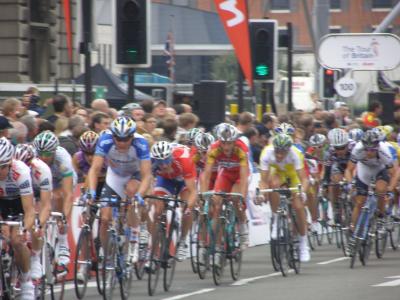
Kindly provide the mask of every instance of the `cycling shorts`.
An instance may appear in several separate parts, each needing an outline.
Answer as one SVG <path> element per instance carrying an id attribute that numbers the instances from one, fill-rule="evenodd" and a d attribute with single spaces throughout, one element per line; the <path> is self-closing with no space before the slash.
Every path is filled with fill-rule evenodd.
<path id="1" fill-rule="evenodd" d="M 357 175 L 356 177 L 356 181 L 355 185 L 356 189 L 356 194 L 360 196 L 366 196 L 368 195 L 368 191 L 369 185 L 360 180 L 360 179 Z M 390 179 L 389 174 L 387 169 L 382 169 L 376 176 L 376 181 L 381 180 L 385 181 L 385 182 L 389 183 Z"/>
<path id="2" fill-rule="evenodd" d="M 0 213 L 3 220 L 7 220 L 9 216 L 14 217 L 16 217 L 24 213 L 23 207 L 22 205 L 22 201 L 20 197 L 16 197 L 18 198 L 12 198 L 8 199 L 8 198 L 4 199 L 0 199 Z"/>
<path id="3" fill-rule="evenodd" d="M 121 198 L 116 191 L 115 191 L 109 186 L 105 183 L 101 192 L 100 199 L 102 201 L 110 201 L 110 199 L 116 199 L 117 202 L 121 200 Z M 100 206 L 103 208 L 111 206 L 111 203 L 104 202 L 100 202 Z"/>
<path id="4" fill-rule="evenodd" d="M 289 172 L 281 171 L 273 167 L 272 167 L 270 171 L 270 174 L 274 176 L 274 175 L 278 177 L 280 180 L 282 185 L 286 185 L 289 187 L 297 187 L 301 182 L 297 174 L 297 172 Z"/>
<path id="5" fill-rule="evenodd" d="M 157 195 L 172 195 L 176 196 L 180 194 L 182 192 L 187 189 L 184 180 L 168 179 L 165 178 L 161 176 L 157 176 L 155 185 L 154 192 Z"/>
<path id="6" fill-rule="evenodd" d="M 238 171 L 236 172 L 228 171 L 224 169 L 220 169 L 217 174 L 216 181 L 215 179 L 214 191 L 217 192 L 223 192 L 230 193 L 234 184 L 239 184 L 240 182 L 240 172 Z"/>

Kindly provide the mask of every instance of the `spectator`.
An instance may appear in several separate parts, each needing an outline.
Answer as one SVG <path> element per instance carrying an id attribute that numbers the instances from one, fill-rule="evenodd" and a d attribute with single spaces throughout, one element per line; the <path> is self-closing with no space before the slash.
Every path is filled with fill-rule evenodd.
<path id="1" fill-rule="evenodd" d="M 257 126 L 257 129 L 259 133 L 259 137 L 260 145 L 263 147 L 267 145 L 270 138 L 273 135 L 274 121 L 271 115 L 264 113 L 263 118 L 262 116 L 261 124 Z"/>
<path id="2" fill-rule="evenodd" d="M 90 126 L 91 130 L 95 131 L 96 133 L 100 133 L 100 132 L 108 129 L 111 123 L 111 119 L 108 114 L 106 114 L 101 112 L 97 112 L 93 114 L 92 113 L 91 120 L 92 120 Z"/>
<path id="3" fill-rule="evenodd" d="M 350 124 L 351 124 L 352 120 L 349 117 L 349 109 L 346 103 L 344 102 L 340 102 L 340 101 L 335 103 L 335 116 L 337 120 L 338 125 L 341 126 L 346 126 Z"/>
<path id="4" fill-rule="evenodd" d="M 29 114 L 32 114 L 29 112 L 34 112 L 38 114 L 39 116 L 43 114 L 44 113 L 44 109 L 39 105 L 40 99 L 40 91 L 35 87 L 29 87 L 23 96 L 22 105 L 27 109 Z"/>
<path id="5" fill-rule="evenodd" d="M 380 125 L 381 123 L 379 117 L 382 113 L 383 111 L 383 107 L 381 103 L 377 101 L 374 101 L 370 103 L 368 107 L 368 111 L 362 114 L 362 116 L 363 124 L 365 129 L 369 129 Z"/>
<path id="6" fill-rule="evenodd" d="M 325 117 L 325 126 L 328 130 L 328 131 L 334 128 L 337 128 L 338 126 L 338 125 L 336 121 L 335 115 L 332 113 L 327 113 Z"/>
<path id="7" fill-rule="evenodd" d="M 150 113 L 150 115 L 153 111 L 154 107 L 154 102 L 155 101 L 148 99 L 141 101 L 141 105 L 145 113 Z"/>
<path id="8" fill-rule="evenodd" d="M 192 113 L 192 107 L 188 104 L 182 103 L 181 105 L 183 108 L 185 113 Z"/>
<path id="9" fill-rule="evenodd" d="M 179 115 L 185 112 L 184 107 L 182 104 L 176 104 L 172 107 L 175 109 L 177 115 Z"/>
<path id="10" fill-rule="evenodd" d="M 53 97 L 53 101 L 52 102 L 54 110 L 54 114 L 48 117 L 47 120 L 52 123 L 55 124 L 56 121 L 61 117 L 65 118 L 69 118 L 72 114 L 73 110 L 73 106 L 72 102 L 67 96 L 60 94 Z"/>
<path id="11" fill-rule="evenodd" d="M 177 118 L 177 114 L 174 108 L 172 107 L 167 107 L 166 110 L 166 115 L 168 115 L 170 117 Z"/>
<path id="12" fill-rule="evenodd" d="M 167 112 L 166 107 L 167 109 L 167 104 L 164 100 L 160 100 L 156 102 L 153 109 L 153 114 L 159 121 L 165 117 Z"/>
<path id="13" fill-rule="evenodd" d="M 0 115 L 0 137 L 4 137 L 9 138 L 9 129 L 13 128 L 9 121 L 6 117 Z"/>
<path id="14" fill-rule="evenodd" d="M 71 156 L 77 152 L 79 148 L 79 138 L 82 133 L 88 130 L 88 129 L 85 125 L 83 118 L 79 116 L 75 115 L 69 119 L 68 126 L 67 130 L 66 130 L 59 135 L 60 146 L 64 148 L 69 152 Z"/>
<path id="15" fill-rule="evenodd" d="M 30 142 L 35 138 L 38 133 L 38 124 L 37 119 L 30 115 L 26 115 L 22 117 L 21 116 L 20 120 L 27 128 L 28 132 L 27 133 L 27 141 Z"/>
<path id="16" fill-rule="evenodd" d="M 243 133 L 251 127 L 252 127 L 253 121 L 253 116 L 251 113 L 247 112 L 243 112 L 239 114 L 239 117 L 237 123 L 237 128 L 241 134 L 242 133 Z"/>
<path id="17" fill-rule="evenodd" d="M 38 126 L 38 134 L 44 131 L 48 130 L 53 132 L 55 131 L 55 127 L 54 124 L 50 123 L 49 121 L 45 120 L 42 119 L 39 123 Z"/>
<path id="18" fill-rule="evenodd" d="M 90 121 L 89 114 L 87 110 L 83 108 L 79 108 L 78 110 L 77 108 L 76 115 L 77 115 L 81 116 L 84 120 L 87 127 Z"/>
<path id="19" fill-rule="evenodd" d="M 322 122 L 323 120 L 324 114 L 322 109 L 320 108 L 315 108 L 312 112 L 313 115 L 315 120 Z"/>
<path id="20" fill-rule="evenodd" d="M 110 119 L 114 119 L 118 118 L 119 114 L 117 110 L 114 108 L 110 108 L 109 110 L 109 114 L 108 115 L 112 118 Z"/>
<path id="21" fill-rule="evenodd" d="M 110 110 L 110 108 L 108 102 L 104 99 L 94 99 L 91 104 L 91 108 L 95 111 L 99 111 L 104 113 L 109 114 Z"/>
<path id="22" fill-rule="evenodd" d="M 9 137 L 13 145 L 21 144 L 22 143 L 26 143 L 27 139 L 28 130 L 26 126 L 21 122 L 20 121 L 16 121 L 14 122 L 13 123 L 13 129 L 12 127 L 9 131 Z"/>
<path id="23" fill-rule="evenodd" d="M 122 107 L 123 112 L 124 110 L 124 115 L 131 117 L 135 122 L 142 121 L 143 118 L 145 113 L 142 107 L 137 103 L 130 103 Z"/>
<path id="24" fill-rule="evenodd" d="M 7 98 L 3 103 L 2 110 L 3 114 L 6 118 L 12 122 L 13 122 L 17 121 L 22 109 L 21 101 L 15 98 Z"/>
<path id="25" fill-rule="evenodd" d="M 244 130 L 243 135 L 248 139 L 249 143 L 249 149 L 250 155 L 252 155 L 251 161 L 257 163 L 258 165 L 262 148 L 258 143 L 259 138 L 259 134 L 256 128 L 252 127 L 250 127 L 245 131 Z"/>
<path id="26" fill-rule="evenodd" d="M 163 120 L 162 123 L 161 127 L 164 131 L 162 138 L 162 140 L 165 140 L 170 142 L 174 142 L 177 131 L 178 125 L 177 121 L 173 118 L 167 118 Z"/>
<path id="27" fill-rule="evenodd" d="M 151 114 L 146 113 L 143 118 L 143 123 L 144 121 L 143 128 L 143 133 L 146 133 L 152 135 L 157 126 L 157 121 L 155 117 Z"/>
<path id="28" fill-rule="evenodd" d="M 199 119 L 195 114 L 191 113 L 184 113 L 178 116 L 178 124 L 179 126 L 177 132 L 177 141 L 181 143 L 185 141 L 187 132 L 191 129 L 196 127 L 199 121 Z"/>

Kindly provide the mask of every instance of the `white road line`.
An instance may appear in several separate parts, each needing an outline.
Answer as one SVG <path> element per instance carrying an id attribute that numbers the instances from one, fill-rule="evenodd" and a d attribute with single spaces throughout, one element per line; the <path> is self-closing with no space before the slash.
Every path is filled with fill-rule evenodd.
<path id="1" fill-rule="evenodd" d="M 202 289 L 191 293 L 183 294 L 167 298 L 163 298 L 162 300 L 176 300 L 186 298 L 192 296 L 201 294 L 210 292 L 215 290 L 215 288 L 211 288 L 207 289 Z"/>
<path id="2" fill-rule="evenodd" d="M 339 258 L 338 258 L 330 260 L 317 263 L 319 265 L 324 265 L 337 262 L 349 259 L 349 257 L 341 257 Z"/>
<path id="3" fill-rule="evenodd" d="M 242 279 L 231 284 L 231 286 L 241 286 L 249 283 L 250 282 L 265 278 L 268 278 L 277 276 L 281 276 L 282 273 L 280 272 L 277 272 L 266 275 L 263 275 L 255 277 L 247 278 Z M 292 273 L 295 271 L 291 269 L 291 270 L 288 271 L 288 273 Z"/>
<path id="4" fill-rule="evenodd" d="M 387 282 L 375 285 L 372 285 L 372 287 L 389 287 L 400 286 L 400 279 L 396 279 L 398 280 L 394 280 Z"/>

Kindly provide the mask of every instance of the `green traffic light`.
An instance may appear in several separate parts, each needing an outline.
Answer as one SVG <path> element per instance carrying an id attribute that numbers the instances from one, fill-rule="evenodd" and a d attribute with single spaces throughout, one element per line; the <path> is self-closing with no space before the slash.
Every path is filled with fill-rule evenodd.
<path id="1" fill-rule="evenodd" d="M 259 76 L 267 76 L 269 73 L 269 67 L 267 65 L 263 65 L 263 64 L 261 65 L 257 65 L 255 69 L 256 74 Z"/>
<path id="2" fill-rule="evenodd" d="M 127 54 L 129 61 L 134 63 L 135 61 L 136 63 L 138 51 L 135 49 L 128 49 L 127 52 Z"/>

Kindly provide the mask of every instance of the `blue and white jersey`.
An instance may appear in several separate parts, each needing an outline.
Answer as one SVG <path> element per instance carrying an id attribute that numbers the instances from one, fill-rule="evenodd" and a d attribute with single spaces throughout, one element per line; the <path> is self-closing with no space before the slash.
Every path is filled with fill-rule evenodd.
<path id="1" fill-rule="evenodd" d="M 114 140 L 113 140 L 111 132 L 105 132 L 100 138 L 97 144 L 95 154 L 107 158 L 108 162 L 108 167 L 116 174 L 122 177 L 132 176 L 134 174 L 140 172 L 140 161 L 145 160 L 150 160 L 150 152 L 148 143 L 146 139 L 142 136 L 136 133 L 135 133 L 130 147 L 128 151 L 120 152 L 116 147 Z"/>

